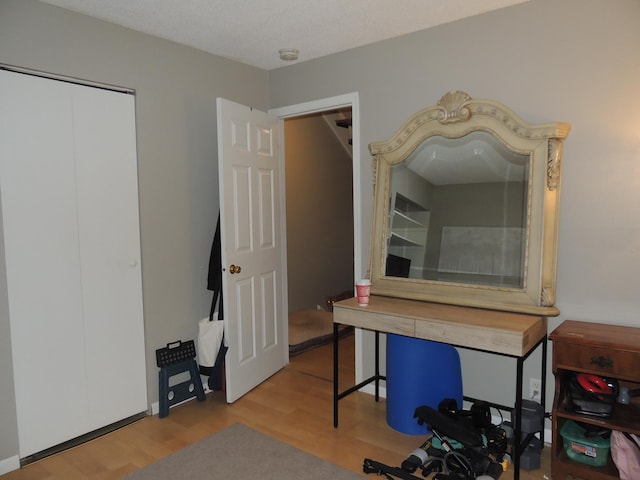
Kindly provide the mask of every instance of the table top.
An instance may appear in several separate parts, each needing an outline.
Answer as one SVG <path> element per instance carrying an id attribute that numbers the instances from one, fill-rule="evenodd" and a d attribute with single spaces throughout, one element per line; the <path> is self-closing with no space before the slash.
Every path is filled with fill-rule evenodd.
<path id="1" fill-rule="evenodd" d="M 356 297 L 334 303 L 334 322 L 386 333 L 392 333 L 436 341 L 453 345 L 513 356 L 523 356 L 536 346 L 547 333 L 547 318 L 542 316 L 433 303 L 372 295 L 368 306 L 359 306 Z"/>
<path id="2" fill-rule="evenodd" d="M 633 352 L 640 353 L 640 328 L 636 327 L 597 323 L 572 320 L 566 320 L 551 333 L 549 338 L 555 342 L 577 343 L 591 345 L 622 349 Z"/>

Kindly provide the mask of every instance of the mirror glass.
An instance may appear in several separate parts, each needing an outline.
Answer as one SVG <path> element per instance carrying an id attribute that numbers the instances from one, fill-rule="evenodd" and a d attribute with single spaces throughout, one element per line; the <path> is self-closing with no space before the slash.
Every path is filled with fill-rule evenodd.
<path id="1" fill-rule="evenodd" d="M 371 293 L 375 295 L 550 316 L 560 314 L 555 306 L 558 222 L 561 179 L 562 145 L 570 130 L 570 124 L 560 122 L 533 124 L 526 122 L 506 106 L 494 100 L 472 98 L 464 92 L 454 90 L 444 95 L 436 104 L 418 111 L 408 118 L 388 140 L 369 143 L 369 150 L 373 156 L 374 188 L 370 267 Z"/>
<path id="2" fill-rule="evenodd" d="M 385 276 L 458 283 L 464 283 L 523 289 L 526 272 L 525 257 L 527 214 L 530 170 L 530 155 L 515 153 L 489 132 L 475 131 L 462 137 L 452 138 L 433 136 L 424 141 L 402 162 L 391 167 L 388 211 Z"/>

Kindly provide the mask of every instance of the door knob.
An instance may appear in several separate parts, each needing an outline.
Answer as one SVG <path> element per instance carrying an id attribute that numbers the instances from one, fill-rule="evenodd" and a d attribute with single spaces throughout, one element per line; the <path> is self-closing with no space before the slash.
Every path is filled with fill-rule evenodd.
<path id="1" fill-rule="evenodd" d="M 229 268 L 229 270 L 231 274 L 240 273 L 241 271 L 241 267 L 233 264 L 231 264 Z"/>

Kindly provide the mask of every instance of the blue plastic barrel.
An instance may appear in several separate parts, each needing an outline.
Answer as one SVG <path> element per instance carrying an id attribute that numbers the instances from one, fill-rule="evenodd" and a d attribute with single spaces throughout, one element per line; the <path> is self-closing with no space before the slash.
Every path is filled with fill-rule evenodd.
<path id="1" fill-rule="evenodd" d="M 419 425 L 413 415 L 417 407 L 424 405 L 437 409 L 441 401 L 446 398 L 456 399 L 459 409 L 463 406 L 463 395 L 461 365 L 458 352 L 452 345 L 387 333 L 386 366 L 387 423 L 394 429 L 403 433 L 419 435 L 430 433 L 426 425 Z"/>

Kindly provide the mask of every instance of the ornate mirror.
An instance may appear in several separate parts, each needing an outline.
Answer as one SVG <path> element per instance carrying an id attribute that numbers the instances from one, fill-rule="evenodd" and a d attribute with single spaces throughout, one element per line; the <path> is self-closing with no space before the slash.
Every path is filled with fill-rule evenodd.
<path id="1" fill-rule="evenodd" d="M 557 239 L 562 143 L 571 129 L 568 123 L 528 124 L 504 105 L 490 100 L 473 100 L 465 92 L 453 91 L 445 95 L 436 105 L 417 112 L 387 141 L 370 143 L 369 150 L 374 157 L 375 183 L 371 268 L 372 294 L 551 316 L 559 314 L 555 307 Z"/>

